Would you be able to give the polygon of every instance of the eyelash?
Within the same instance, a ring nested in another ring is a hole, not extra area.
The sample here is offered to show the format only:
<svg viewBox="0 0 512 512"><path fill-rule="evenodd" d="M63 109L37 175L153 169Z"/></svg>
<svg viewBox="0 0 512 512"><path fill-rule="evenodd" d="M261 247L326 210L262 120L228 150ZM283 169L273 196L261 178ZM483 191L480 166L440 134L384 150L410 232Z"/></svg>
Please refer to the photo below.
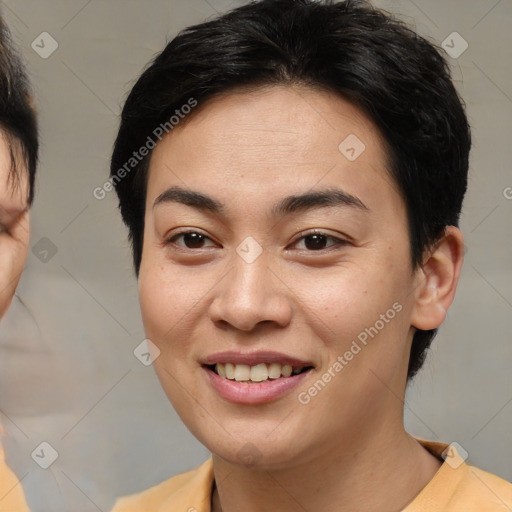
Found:
<svg viewBox="0 0 512 512"><path fill-rule="evenodd" d="M345 240L335 237L319 230L315 230L304 234L298 238L292 243L295 245L300 241L308 237L308 236L319 235L324 237L328 240L333 240L337 242L337 243L327 247L320 249L314 250L302 249L311 253L320 252L328 250L337 245L342 246L346 245L350 243ZM184 250L195 251L196 249L176 244L175 244L175 240L184 235L189 234L197 234L202 235L204 239L211 240L211 238L198 231L183 231L174 235L166 240L163 245L167 246L173 244L177 246ZM205 249L202 247L198 249Z"/></svg>

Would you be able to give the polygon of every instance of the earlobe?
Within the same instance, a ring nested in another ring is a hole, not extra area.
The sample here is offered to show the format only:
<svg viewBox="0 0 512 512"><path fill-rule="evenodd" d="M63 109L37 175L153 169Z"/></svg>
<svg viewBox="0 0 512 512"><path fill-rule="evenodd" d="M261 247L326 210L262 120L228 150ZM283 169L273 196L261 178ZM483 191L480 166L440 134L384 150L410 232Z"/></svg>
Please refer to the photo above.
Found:
<svg viewBox="0 0 512 512"><path fill-rule="evenodd" d="M437 328L444 322L449 308L454 298L464 258L464 240L461 231L453 226L448 226L443 236L429 252L424 263L417 271L417 278L415 282L415 301L413 313L411 319L411 325L422 330L428 330Z"/></svg>

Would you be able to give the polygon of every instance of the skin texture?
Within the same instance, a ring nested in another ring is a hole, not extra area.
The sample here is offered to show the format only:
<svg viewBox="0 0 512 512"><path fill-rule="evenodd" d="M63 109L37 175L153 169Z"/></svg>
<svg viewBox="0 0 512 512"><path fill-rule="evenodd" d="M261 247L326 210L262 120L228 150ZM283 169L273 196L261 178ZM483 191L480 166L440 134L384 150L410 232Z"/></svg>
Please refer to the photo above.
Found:
<svg viewBox="0 0 512 512"><path fill-rule="evenodd" d="M4 315L12 300L26 260L29 241L29 214L27 202L28 194L28 173L20 157L17 161L18 177L14 177L10 174L12 165L10 153L4 134L0 131L0 318Z"/></svg>
<svg viewBox="0 0 512 512"><path fill-rule="evenodd" d="M359 109L334 94L295 86L277 86L249 91L229 92L206 103L158 144L150 161L142 261L139 276L139 295L146 335L162 351L153 364L167 396L190 431L212 452L217 488L213 497L213 511L306 510L342 511L360 509L383 512L398 510L407 505L430 480L441 464L403 429L403 403L410 346L415 327L428 329L440 326L453 299L463 259L463 237L458 229L449 227L444 238L426 255L423 267L411 269L406 212L403 201L387 172L383 140L374 125ZM200 363L204 357L226 349L245 353L271 349L312 363L314 368L297 389L270 403L255 405L233 404L219 397L211 386ZM349 347L358 334L374 324L396 302L403 308L306 406L298 402L297 393L308 389ZM337 187L364 202L366 209L344 206L319 207L276 217L271 214L271 207L285 196ZM171 185L208 194L225 205L221 216L174 202L153 203ZM354 161L349 161L337 147L351 133L365 143L365 151ZM253 263L246 263L235 250L250 235L264 250ZM197 231L207 236L201 248L187 248L184 237L172 238L180 231ZM325 248L312 251L304 236L316 228L326 234ZM252 464L241 455L250 451Z"/></svg>

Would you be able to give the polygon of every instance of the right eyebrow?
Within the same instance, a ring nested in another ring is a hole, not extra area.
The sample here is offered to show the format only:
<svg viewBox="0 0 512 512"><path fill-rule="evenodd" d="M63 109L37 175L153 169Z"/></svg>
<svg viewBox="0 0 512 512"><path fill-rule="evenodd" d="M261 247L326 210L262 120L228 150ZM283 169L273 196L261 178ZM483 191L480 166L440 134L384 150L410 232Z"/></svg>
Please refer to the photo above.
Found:
<svg viewBox="0 0 512 512"><path fill-rule="evenodd" d="M199 192L186 190L175 186L166 190L156 198L153 204L153 209L159 205L170 202L176 202L202 210L218 214L224 212L224 206L219 201Z"/></svg>

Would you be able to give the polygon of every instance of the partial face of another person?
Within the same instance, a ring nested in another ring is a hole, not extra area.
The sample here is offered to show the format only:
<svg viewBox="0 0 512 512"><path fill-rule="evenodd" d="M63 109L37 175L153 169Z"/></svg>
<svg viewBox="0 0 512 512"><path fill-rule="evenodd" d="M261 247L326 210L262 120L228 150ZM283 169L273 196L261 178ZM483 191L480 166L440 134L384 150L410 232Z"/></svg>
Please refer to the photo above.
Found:
<svg viewBox="0 0 512 512"><path fill-rule="evenodd" d="M312 89L282 86L224 94L204 104L183 126L177 126L152 152L148 179L143 250L139 279L139 294L146 336L161 350L153 365L172 404L192 433L215 454L234 463L243 463L244 450L263 467L276 468L310 461L347 443L360 441L382 429L402 425L402 402L396 398L404 392L413 326L423 325L418 306L418 291L425 278L423 270L411 267L407 217L404 202L387 170L383 139L372 122L356 107L336 95ZM197 201L191 191L211 199Z"/></svg>
<svg viewBox="0 0 512 512"><path fill-rule="evenodd" d="M22 158L17 158L17 175L13 175L12 171L13 165L10 149L4 134L0 131L0 318L5 314L12 300L26 260L29 241L29 216L27 200L29 192L28 172Z"/></svg>

